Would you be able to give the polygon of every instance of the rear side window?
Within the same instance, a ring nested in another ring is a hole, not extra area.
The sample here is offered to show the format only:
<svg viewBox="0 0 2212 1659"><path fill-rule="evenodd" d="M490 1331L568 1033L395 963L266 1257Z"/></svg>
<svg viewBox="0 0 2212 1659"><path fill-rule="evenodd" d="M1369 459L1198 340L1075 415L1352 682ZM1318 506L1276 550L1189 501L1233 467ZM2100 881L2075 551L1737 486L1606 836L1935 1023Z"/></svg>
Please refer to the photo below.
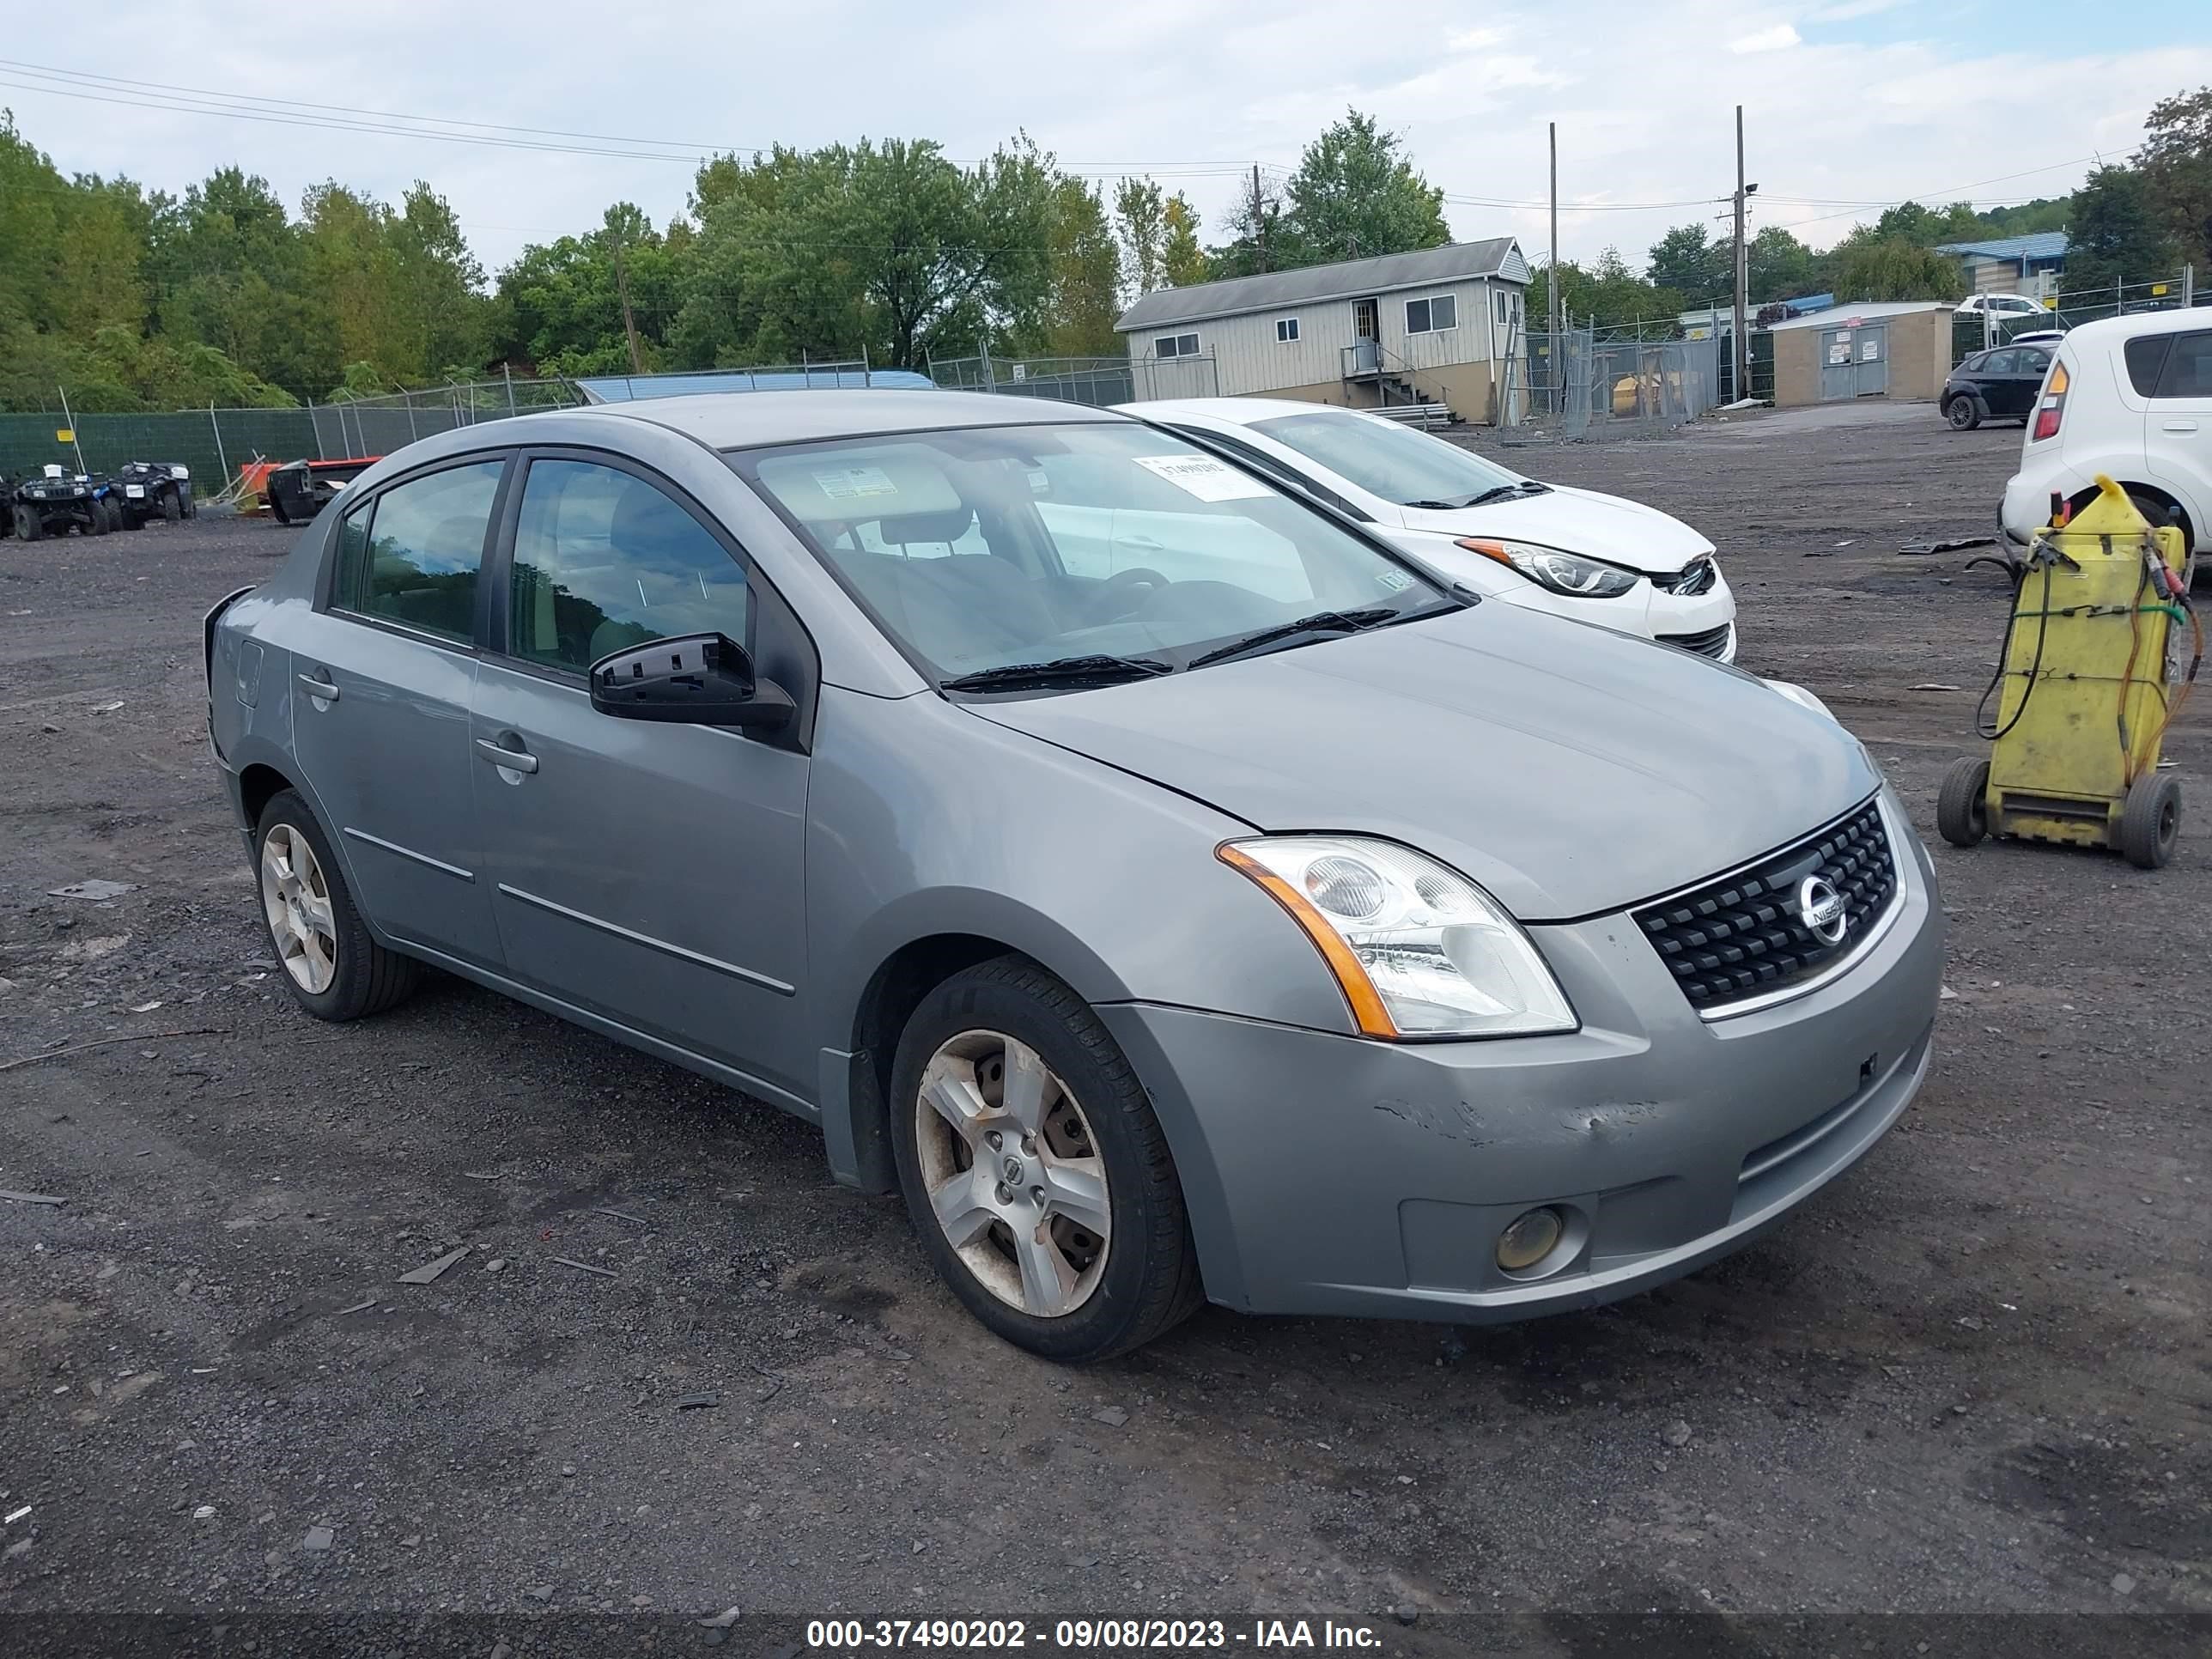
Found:
<svg viewBox="0 0 2212 1659"><path fill-rule="evenodd" d="M2174 337L2162 334L2136 337L2125 343L2124 356L2130 381L2137 394L2148 398L2156 394L2159 379Z"/></svg>
<svg viewBox="0 0 2212 1659"><path fill-rule="evenodd" d="M2160 398L2187 399L2212 399L2212 330L2177 335L2158 380L2155 396Z"/></svg>
<svg viewBox="0 0 2212 1659"><path fill-rule="evenodd" d="M383 492L342 525L337 605L363 615L467 644L473 639L477 587L487 531L505 462L495 459L450 468L409 481Z"/></svg>
<svg viewBox="0 0 2212 1659"><path fill-rule="evenodd" d="M749 595L744 572L723 545L687 510L654 485L629 472L595 463L539 459L530 463L515 538L509 599L509 638L512 654L548 666L582 671L599 658L660 638L715 631L748 646Z"/></svg>

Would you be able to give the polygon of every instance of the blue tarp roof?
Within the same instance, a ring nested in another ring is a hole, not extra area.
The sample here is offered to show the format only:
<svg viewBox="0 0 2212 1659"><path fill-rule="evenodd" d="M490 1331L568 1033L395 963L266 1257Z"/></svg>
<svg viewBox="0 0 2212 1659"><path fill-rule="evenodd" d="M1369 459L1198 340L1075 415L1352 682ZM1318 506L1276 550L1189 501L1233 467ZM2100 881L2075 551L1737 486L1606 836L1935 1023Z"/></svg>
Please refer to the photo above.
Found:
<svg viewBox="0 0 2212 1659"><path fill-rule="evenodd" d="M2069 234L2062 230L2039 233L1996 240L1938 245L1936 251L1965 256L1973 256L2015 261L2063 258L2069 248Z"/></svg>
<svg viewBox="0 0 2212 1659"><path fill-rule="evenodd" d="M622 376L580 377L574 382L591 403L599 404L697 394L816 389L858 389L861 388L933 389L933 383L927 375L912 370L795 368L759 370L734 369Z"/></svg>

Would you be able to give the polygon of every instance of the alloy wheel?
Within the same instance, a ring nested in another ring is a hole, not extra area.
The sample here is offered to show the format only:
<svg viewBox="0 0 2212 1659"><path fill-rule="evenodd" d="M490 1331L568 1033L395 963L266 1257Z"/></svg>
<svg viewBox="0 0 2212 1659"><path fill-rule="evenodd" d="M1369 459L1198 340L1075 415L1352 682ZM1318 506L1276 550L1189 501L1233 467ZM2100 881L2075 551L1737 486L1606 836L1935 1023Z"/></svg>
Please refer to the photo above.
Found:
<svg viewBox="0 0 2212 1659"><path fill-rule="evenodd" d="M1034 1317L1054 1318L1074 1312L1096 1292L1107 1260L1111 1224L1105 1165L1079 1102L1034 1049L1004 1033L977 1030L959 1033L939 1046L923 1072L914 1121L920 1172L938 1226L975 1279L998 1299Z"/></svg>
<svg viewBox="0 0 2212 1659"><path fill-rule="evenodd" d="M307 836L292 824L278 823L264 839L259 866L262 897L270 930L283 964L295 983L310 994L319 994L330 988L337 971L335 920L328 884Z"/></svg>

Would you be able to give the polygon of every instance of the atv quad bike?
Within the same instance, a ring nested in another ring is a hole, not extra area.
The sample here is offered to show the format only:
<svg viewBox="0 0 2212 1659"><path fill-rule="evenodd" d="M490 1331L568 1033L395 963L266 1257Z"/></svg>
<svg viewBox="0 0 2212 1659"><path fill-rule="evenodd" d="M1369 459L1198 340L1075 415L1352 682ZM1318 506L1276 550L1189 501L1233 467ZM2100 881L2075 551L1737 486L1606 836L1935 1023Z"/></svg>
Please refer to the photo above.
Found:
<svg viewBox="0 0 2212 1659"><path fill-rule="evenodd" d="M121 523L120 506L109 506L107 481L82 473L70 473L56 465L47 464L40 475L21 480L11 492L9 502L14 533L27 541L65 533L73 527L83 535L101 536Z"/></svg>
<svg viewBox="0 0 2212 1659"><path fill-rule="evenodd" d="M118 470L114 478L125 526L135 530L155 517L173 522L194 516L197 510L188 467L181 464L131 461Z"/></svg>

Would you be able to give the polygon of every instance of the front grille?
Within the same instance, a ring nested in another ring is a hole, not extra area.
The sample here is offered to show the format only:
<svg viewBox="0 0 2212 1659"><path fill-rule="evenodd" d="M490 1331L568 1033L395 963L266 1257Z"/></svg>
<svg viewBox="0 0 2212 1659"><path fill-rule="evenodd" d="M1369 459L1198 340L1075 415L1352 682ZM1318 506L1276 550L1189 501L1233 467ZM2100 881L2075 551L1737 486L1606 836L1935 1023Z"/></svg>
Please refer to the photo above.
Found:
<svg viewBox="0 0 2212 1659"><path fill-rule="evenodd" d="M1894 856L1876 802L1871 800L1826 829L1702 886L1638 909L1632 915L1694 1007L1709 1012L1806 980L1855 949L1897 897ZM1840 939L1832 944L1816 935L1803 918L1799 894L1805 881L1817 877L1842 896L1848 924Z"/></svg>
<svg viewBox="0 0 2212 1659"><path fill-rule="evenodd" d="M1717 627L1690 634L1657 635L1659 641L1702 655L1717 659L1724 654L1731 640L1732 625L1724 623Z"/></svg>
<svg viewBox="0 0 2212 1659"><path fill-rule="evenodd" d="M1699 558L1662 584L1669 593L1679 596L1690 597L1705 593L1712 588L1717 579L1717 568L1711 558Z"/></svg>

